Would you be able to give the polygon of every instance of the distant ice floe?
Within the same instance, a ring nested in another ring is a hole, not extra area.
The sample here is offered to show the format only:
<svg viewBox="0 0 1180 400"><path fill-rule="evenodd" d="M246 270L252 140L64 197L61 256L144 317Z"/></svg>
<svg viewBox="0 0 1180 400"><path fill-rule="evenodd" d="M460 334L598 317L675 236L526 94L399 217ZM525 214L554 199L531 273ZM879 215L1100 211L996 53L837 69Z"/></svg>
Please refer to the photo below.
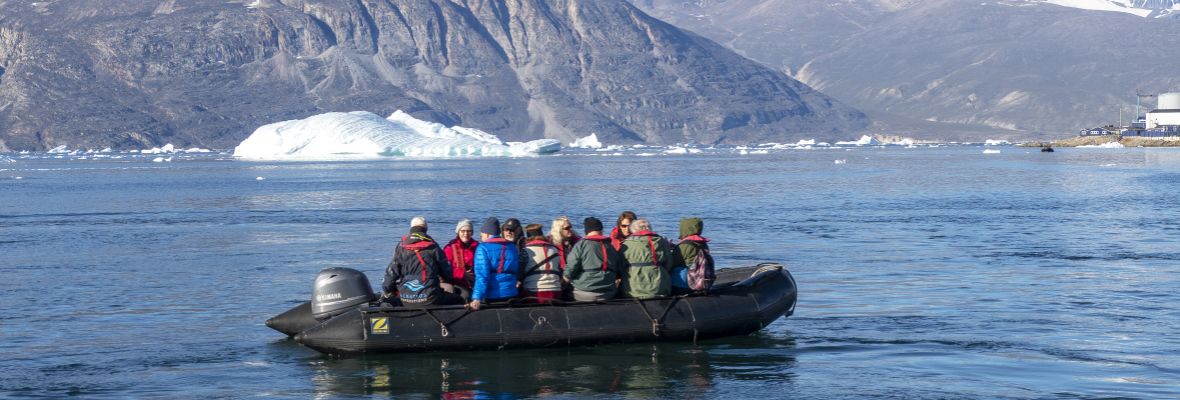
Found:
<svg viewBox="0 0 1180 400"><path fill-rule="evenodd" d="M593 133L588 136L580 138L571 143L566 147L575 148L596 149L600 149L604 146L597 137L596 133Z"/></svg>
<svg viewBox="0 0 1180 400"><path fill-rule="evenodd" d="M1001 152L1001 150L995 149L985 149L984 151L983 149L983 154L1000 154Z"/></svg>
<svg viewBox="0 0 1180 400"><path fill-rule="evenodd" d="M541 139L528 142L503 142L497 137L481 130L459 126L447 127L438 123L419 120L399 110L387 118L363 111L345 113L335 112L316 115L305 119L280 122L262 126L235 148L233 155L240 158L260 160L285 159L316 159L373 158L397 156L432 157L520 156L553 153L561 149L560 142L553 139Z"/></svg>
<svg viewBox="0 0 1180 400"><path fill-rule="evenodd" d="M1119 142L1108 142L1098 145L1086 145L1076 146L1079 148L1126 148L1123 144Z"/></svg>
<svg viewBox="0 0 1180 400"><path fill-rule="evenodd" d="M853 141L839 141L834 144L841 146L867 146L880 145L880 142L872 136L868 135L863 135L859 140Z"/></svg>
<svg viewBox="0 0 1180 400"><path fill-rule="evenodd" d="M1011 145L1011 142L1007 141L1008 140L992 139L987 139L984 144L986 146L1006 146Z"/></svg>

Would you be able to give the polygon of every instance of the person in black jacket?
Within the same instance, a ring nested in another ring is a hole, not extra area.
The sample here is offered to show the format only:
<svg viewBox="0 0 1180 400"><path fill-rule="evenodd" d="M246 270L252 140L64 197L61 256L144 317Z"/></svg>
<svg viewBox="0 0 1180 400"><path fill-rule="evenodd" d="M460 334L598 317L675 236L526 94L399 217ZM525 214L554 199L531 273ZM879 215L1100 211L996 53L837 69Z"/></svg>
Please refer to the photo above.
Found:
<svg viewBox="0 0 1180 400"><path fill-rule="evenodd" d="M415 217L411 222L410 231L395 248L392 260L386 269L383 285L383 299L388 301L397 298L403 306L448 305L465 303L461 296L441 290L440 285L440 274L446 274L448 279L451 272L451 268L438 245L427 233L427 225L424 217Z"/></svg>

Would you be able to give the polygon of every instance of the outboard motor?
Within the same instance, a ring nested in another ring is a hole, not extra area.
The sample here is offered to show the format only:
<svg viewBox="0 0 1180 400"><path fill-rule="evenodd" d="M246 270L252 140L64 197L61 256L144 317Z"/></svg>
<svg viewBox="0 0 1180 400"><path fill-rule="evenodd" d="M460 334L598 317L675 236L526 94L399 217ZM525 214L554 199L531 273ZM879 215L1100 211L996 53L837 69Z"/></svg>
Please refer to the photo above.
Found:
<svg viewBox="0 0 1180 400"><path fill-rule="evenodd" d="M365 274L353 269L336 267L323 270L316 276L311 303L311 310L315 319L322 321L375 299L370 283Z"/></svg>

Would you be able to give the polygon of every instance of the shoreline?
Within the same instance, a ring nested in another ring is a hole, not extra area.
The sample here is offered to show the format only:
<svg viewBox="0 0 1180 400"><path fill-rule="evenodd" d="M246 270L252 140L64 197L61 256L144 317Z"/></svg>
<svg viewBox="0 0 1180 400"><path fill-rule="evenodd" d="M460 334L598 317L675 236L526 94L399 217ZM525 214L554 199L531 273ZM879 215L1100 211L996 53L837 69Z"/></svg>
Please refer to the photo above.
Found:
<svg viewBox="0 0 1180 400"><path fill-rule="evenodd" d="M1102 136L1082 136L1045 142L1028 142L1019 144L1020 147L1043 147L1047 145L1053 147L1099 146L1115 142L1119 143L1125 147L1180 147L1180 139L1168 139L1136 137L1124 137L1120 135L1104 135Z"/></svg>

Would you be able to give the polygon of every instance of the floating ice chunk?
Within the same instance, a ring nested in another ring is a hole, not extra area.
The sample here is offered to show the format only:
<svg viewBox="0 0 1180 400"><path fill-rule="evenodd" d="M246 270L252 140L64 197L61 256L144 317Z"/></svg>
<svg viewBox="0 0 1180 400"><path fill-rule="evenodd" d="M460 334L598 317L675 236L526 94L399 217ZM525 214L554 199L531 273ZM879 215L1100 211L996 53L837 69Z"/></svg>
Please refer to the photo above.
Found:
<svg viewBox="0 0 1180 400"><path fill-rule="evenodd" d="M1095 145L1088 145L1076 146L1079 148L1126 148L1123 144L1119 142L1108 142L1103 144Z"/></svg>
<svg viewBox="0 0 1180 400"><path fill-rule="evenodd" d="M14 179L17 180L23 180L23 177L21 176L15 176Z"/></svg>
<svg viewBox="0 0 1180 400"><path fill-rule="evenodd" d="M394 156L432 157L505 156L552 153L560 150L560 143L552 139L543 139L522 143L506 144L492 134L475 129L456 126L448 128L441 124L419 120L399 110L386 119L365 111L345 113L335 112L316 115L305 119L280 122L259 127L254 133L234 149L233 156L250 159L305 159L370 158Z"/></svg>
<svg viewBox="0 0 1180 400"><path fill-rule="evenodd" d="M664 151L665 154L697 154L703 152L703 150L695 148L684 147L680 147L672 147Z"/></svg>
<svg viewBox="0 0 1180 400"><path fill-rule="evenodd" d="M987 139L984 144L986 146L1004 146L1011 145L1010 141L1005 140L995 139Z"/></svg>
<svg viewBox="0 0 1180 400"><path fill-rule="evenodd" d="M807 139L805 140L799 140L795 145L796 147L813 146L817 144L815 139Z"/></svg>
<svg viewBox="0 0 1180 400"><path fill-rule="evenodd" d="M835 161L834 159L834 164L846 164L848 160L844 159L836 159Z"/></svg>
<svg viewBox="0 0 1180 400"><path fill-rule="evenodd" d="M596 150L596 151L605 152L617 152L624 149L624 147L620 145L611 145L603 148L597 149Z"/></svg>
<svg viewBox="0 0 1180 400"><path fill-rule="evenodd" d="M146 150L142 150L141 153L146 154L154 154L173 153L177 152L177 151L174 145L169 143L162 147L155 147L151 149Z"/></svg>
<svg viewBox="0 0 1180 400"><path fill-rule="evenodd" d="M834 144L844 146L852 145L856 146L875 145L881 144L873 137L869 135L862 135L861 139L854 141L839 141Z"/></svg>
<svg viewBox="0 0 1180 400"><path fill-rule="evenodd" d="M165 162L165 159L162 157L156 157L156 158L152 160L152 162L159 163Z"/></svg>
<svg viewBox="0 0 1180 400"><path fill-rule="evenodd" d="M997 154L1001 153L1001 151L997 149L985 149L984 151L983 149L983 154Z"/></svg>
<svg viewBox="0 0 1180 400"><path fill-rule="evenodd" d="M212 150L194 147L185 150L182 152L189 153L209 153L213 151L210 151Z"/></svg>
<svg viewBox="0 0 1180 400"><path fill-rule="evenodd" d="M262 181L266 179L266 178L260 176L255 178L257 182L258 181Z"/></svg>
<svg viewBox="0 0 1180 400"><path fill-rule="evenodd" d="M555 139L540 139L527 142L508 142L509 151L512 156L523 156L533 154L549 154L558 152L561 148L560 142Z"/></svg>
<svg viewBox="0 0 1180 400"><path fill-rule="evenodd" d="M592 133L588 136L584 137L578 139L571 143L568 147L575 148L598 149L602 148L603 144L598 140L596 133Z"/></svg>
<svg viewBox="0 0 1180 400"><path fill-rule="evenodd" d="M50 154L61 154L70 153L67 149L67 145L61 145L47 151Z"/></svg>

